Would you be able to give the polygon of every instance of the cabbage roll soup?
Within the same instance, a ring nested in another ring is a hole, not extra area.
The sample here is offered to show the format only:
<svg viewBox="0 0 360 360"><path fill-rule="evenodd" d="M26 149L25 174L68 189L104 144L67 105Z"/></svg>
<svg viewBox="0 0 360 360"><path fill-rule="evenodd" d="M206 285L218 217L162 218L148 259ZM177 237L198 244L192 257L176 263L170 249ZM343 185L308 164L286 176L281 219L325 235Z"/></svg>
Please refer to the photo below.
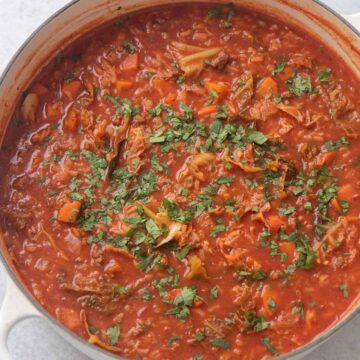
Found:
<svg viewBox="0 0 360 360"><path fill-rule="evenodd" d="M87 34L66 49L57 53L24 92L13 115L1 153L0 221L11 262L31 294L54 318L86 341L126 359L247 360L271 359L301 347L338 322L357 300L360 292L359 234L360 140L360 86L355 77L338 57L304 30L293 28L273 18L230 5L191 4L157 7L123 16Z"/></svg>

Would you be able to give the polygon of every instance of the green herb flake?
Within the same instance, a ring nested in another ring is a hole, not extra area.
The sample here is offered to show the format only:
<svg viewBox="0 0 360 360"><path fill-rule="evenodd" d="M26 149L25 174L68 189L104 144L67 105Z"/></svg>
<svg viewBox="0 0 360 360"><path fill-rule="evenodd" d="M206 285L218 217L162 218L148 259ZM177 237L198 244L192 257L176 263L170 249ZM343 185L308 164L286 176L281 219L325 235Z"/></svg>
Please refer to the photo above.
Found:
<svg viewBox="0 0 360 360"><path fill-rule="evenodd" d="M216 5L212 7L208 13L208 17L211 18L219 18L221 15L221 10L220 6Z"/></svg>
<svg viewBox="0 0 360 360"><path fill-rule="evenodd" d="M225 349L229 349L230 347L230 343L226 340L222 338L214 338L216 339L211 339L210 342L214 347Z"/></svg>
<svg viewBox="0 0 360 360"><path fill-rule="evenodd" d="M188 244L179 251L176 254L176 258L181 261L181 260L185 259L185 258L189 252L191 250L192 246L191 244Z"/></svg>
<svg viewBox="0 0 360 360"><path fill-rule="evenodd" d="M331 79L332 71L330 68L326 68L324 69L319 71L318 74L318 79L322 82L327 82Z"/></svg>
<svg viewBox="0 0 360 360"><path fill-rule="evenodd" d="M202 331L197 331L195 334L194 339L195 337L195 340L200 342L204 340L206 337L205 333Z"/></svg>
<svg viewBox="0 0 360 360"><path fill-rule="evenodd" d="M272 344L269 338L270 337L263 337L261 340L261 344L265 346L270 353L274 355L279 355L279 353L276 349Z"/></svg>
<svg viewBox="0 0 360 360"><path fill-rule="evenodd" d="M346 139L343 135L340 139L335 141L331 140L324 143L324 146L327 151L333 151L342 147L348 146L350 144L348 139Z"/></svg>
<svg viewBox="0 0 360 360"><path fill-rule="evenodd" d="M295 211L296 210L295 207L284 204L278 210L280 215L288 217L288 216L292 215Z"/></svg>
<svg viewBox="0 0 360 360"><path fill-rule="evenodd" d="M276 62L274 70L274 74L279 74L283 72L285 68L286 63L284 62L286 61L282 61L277 63Z"/></svg>
<svg viewBox="0 0 360 360"><path fill-rule="evenodd" d="M344 298L348 298L349 294L348 284L347 283L343 283L339 285L339 289L342 291Z"/></svg>
<svg viewBox="0 0 360 360"><path fill-rule="evenodd" d="M275 310L276 308L276 304L275 300L271 297L270 297L267 302L267 304L271 310Z"/></svg>
<svg viewBox="0 0 360 360"><path fill-rule="evenodd" d="M211 288L210 293L210 298L214 300L215 299L217 299L218 295L218 289L215 285L215 287Z"/></svg>
<svg viewBox="0 0 360 360"><path fill-rule="evenodd" d="M291 79L290 78L287 82L288 87L290 92L299 97L305 93L310 93L310 95L313 91L313 88L311 83L311 79L308 77L302 77L299 75L296 76L298 77Z"/></svg>
<svg viewBox="0 0 360 360"><path fill-rule="evenodd" d="M143 291L143 300L146 301L151 301L153 298L153 296L149 290L145 288Z"/></svg>
<svg viewBox="0 0 360 360"><path fill-rule="evenodd" d="M227 231L227 226L223 225L218 225L214 226L211 230L210 235L212 237L216 237L218 233Z"/></svg>
<svg viewBox="0 0 360 360"><path fill-rule="evenodd" d="M179 337L181 336L176 335L172 335L174 336L171 336L167 342L166 346L169 348L171 348L174 343L181 338Z"/></svg>
<svg viewBox="0 0 360 360"><path fill-rule="evenodd" d="M268 138L261 132L253 130L250 134L249 134L247 138L249 142L253 142L259 145L262 145L267 142Z"/></svg>
<svg viewBox="0 0 360 360"><path fill-rule="evenodd" d="M118 342L118 341L120 334L120 324L118 323L113 326L107 329L106 332L107 335L109 339L110 344L113 346L115 346Z"/></svg>
<svg viewBox="0 0 360 360"><path fill-rule="evenodd" d="M124 40L123 45L123 47L127 53L132 54L136 53L137 51L137 49L133 42L130 40Z"/></svg>

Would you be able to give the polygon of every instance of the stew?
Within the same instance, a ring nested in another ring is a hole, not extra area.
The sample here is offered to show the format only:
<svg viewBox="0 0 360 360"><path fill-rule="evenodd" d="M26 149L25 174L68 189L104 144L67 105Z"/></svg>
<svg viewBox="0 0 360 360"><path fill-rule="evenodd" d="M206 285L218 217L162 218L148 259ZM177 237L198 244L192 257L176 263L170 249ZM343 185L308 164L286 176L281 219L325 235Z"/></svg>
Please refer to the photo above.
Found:
<svg viewBox="0 0 360 360"><path fill-rule="evenodd" d="M43 70L23 95L13 116L1 154L1 224L9 254L24 283L41 305L61 323L91 343L129 359L265 359L289 352L305 344L338 321L357 299L360 292L359 232L360 142L360 86L344 64L323 45L302 30L292 28L272 18L231 6L193 5L159 7L125 16L92 32L63 51Z"/></svg>

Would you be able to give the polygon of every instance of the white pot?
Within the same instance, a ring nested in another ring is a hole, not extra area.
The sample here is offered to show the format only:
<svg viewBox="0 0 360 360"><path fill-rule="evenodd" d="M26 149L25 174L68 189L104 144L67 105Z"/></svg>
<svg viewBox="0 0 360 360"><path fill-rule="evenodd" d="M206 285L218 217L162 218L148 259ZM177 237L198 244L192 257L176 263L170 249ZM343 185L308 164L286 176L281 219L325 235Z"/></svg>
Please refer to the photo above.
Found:
<svg viewBox="0 0 360 360"><path fill-rule="evenodd" d="M2 143L10 119L20 95L46 63L50 61L60 50L91 29L122 14L154 5L166 4L176 2L171 0L75 0L55 14L30 36L14 57L4 72L0 81L0 144ZM303 28L322 41L342 58L353 71L355 76L360 79L360 34L356 30L360 30L360 14L347 17L347 21L319 2L308 0L233 0L233 3L260 11L282 19L286 19L287 23ZM2 233L0 228L0 259L8 274L6 296L0 312L0 360L11 360L7 347L7 337L10 330L18 321L28 317L39 317L46 318L59 334L71 343L78 350L95 359L102 360L119 359L119 357L92 345L76 335L52 318L36 301L17 278L16 272L8 258L3 239ZM359 313L360 309L359 304L354 304L351 310L332 328L320 335L316 339L291 353L278 359L300 359L322 343ZM229 0L218 0L217 3L227 3ZM212 1L198 0L198 2L216 2ZM181 0L181 2L193 2L190 0Z"/></svg>

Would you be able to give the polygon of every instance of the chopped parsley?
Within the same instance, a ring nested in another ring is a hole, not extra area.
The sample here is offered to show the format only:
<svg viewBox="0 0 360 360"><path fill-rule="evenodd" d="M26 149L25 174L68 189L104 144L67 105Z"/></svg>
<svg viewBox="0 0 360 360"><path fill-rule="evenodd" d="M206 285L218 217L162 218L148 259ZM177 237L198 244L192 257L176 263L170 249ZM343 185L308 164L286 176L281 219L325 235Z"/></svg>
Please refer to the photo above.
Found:
<svg viewBox="0 0 360 360"><path fill-rule="evenodd" d="M349 294L348 285L347 283L343 283L339 285L339 288L342 292L344 297L347 298L348 298Z"/></svg>
<svg viewBox="0 0 360 360"><path fill-rule="evenodd" d="M292 215L295 211L296 210L294 206L288 206L290 205L283 204L278 210L281 216L287 216L285 217Z"/></svg>
<svg viewBox="0 0 360 360"><path fill-rule="evenodd" d="M318 72L318 79L322 82L327 82L331 79L332 71L330 68L326 68Z"/></svg>
<svg viewBox="0 0 360 360"><path fill-rule="evenodd" d="M250 278L253 280L263 280L267 278L267 276L266 272L262 269L254 271L252 271L239 270L237 274L241 277Z"/></svg>
<svg viewBox="0 0 360 360"><path fill-rule="evenodd" d="M224 349L229 349L230 347L230 343L226 340L222 338L214 338L216 339L211 339L210 342L214 347L216 347Z"/></svg>
<svg viewBox="0 0 360 360"><path fill-rule="evenodd" d="M173 302L174 308L170 309L165 312L166 315L174 315L181 321L185 321L189 315L190 313L190 308L193 304L195 300L200 299L197 295L197 292L196 288L192 287L184 287L181 289L181 293L177 296Z"/></svg>
<svg viewBox="0 0 360 360"><path fill-rule="evenodd" d="M167 342L166 346L169 348L171 348L174 343L180 339L180 336L176 335L172 335L174 336L171 336Z"/></svg>
<svg viewBox="0 0 360 360"><path fill-rule="evenodd" d="M223 225L219 224L221 225L217 225L212 228L210 234L211 237L216 237L218 233L227 231L227 226Z"/></svg>
<svg viewBox="0 0 360 360"><path fill-rule="evenodd" d="M137 49L133 42L130 40L124 40L123 45L123 47L127 53L132 54L136 53L137 51Z"/></svg>
<svg viewBox="0 0 360 360"><path fill-rule="evenodd" d="M274 70L274 74L279 74L283 72L285 68L286 63L284 62L286 61L283 61L276 63Z"/></svg>
<svg viewBox="0 0 360 360"><path fill-rule="evenodd" d="M349 140L342 136L339 140L335 141L331 140L324 143L324 146L327 151L333 151L342 147L350 145L349 144Z"/></svg>
<svg viewBox="0 0 360 360"><path fill-rule="evenodd" d="M215 299L218 297L218 289L215 285L215 287L211 288L210 293L210 298L214 300Z"/></svg>
<svg viewBox="0 0 360 360"><path fill-rule="evenodd" d="M310 95L313 91L313 88L309 77L302 77L298 74L296 77L287 81L288 88L290 92L299 97L305 93L310 93Z"/></svg>
<svg viewBox="0 0 360 360"><path fill-rule="evenodd" d="M275 355L279 355L279 353L276 349L272 344L269 338L270 337L263 337L261 340L261 342L267 349L271 354Z"/></svg>
<svg viewBox="0 0 360 360"><path fill-rule="evenodd" d="M262 331L266 329L270 326L270 323L266 321L263 317L258 315L254 312L250 311L245 313L244 316L245 321L246 325L246 331L253 330L258 331Z"/></svg>
<svg viewBox="0 0 360 360"><path fill-rule="evenodd" d="M113 326L108 328L106 331L109 341L112 346L115 346L118 342L118 341L120 334L120 324L118 323Z"/></svg>
<svg viewBox="0 0 360 360"><path fill-rule="evenodd" d="M189 244L184 247L178 252L177 251L176 257L178 260L182 260L185 259L185 258L189 252L191 250L192 246L193 245Z"/></svg>

